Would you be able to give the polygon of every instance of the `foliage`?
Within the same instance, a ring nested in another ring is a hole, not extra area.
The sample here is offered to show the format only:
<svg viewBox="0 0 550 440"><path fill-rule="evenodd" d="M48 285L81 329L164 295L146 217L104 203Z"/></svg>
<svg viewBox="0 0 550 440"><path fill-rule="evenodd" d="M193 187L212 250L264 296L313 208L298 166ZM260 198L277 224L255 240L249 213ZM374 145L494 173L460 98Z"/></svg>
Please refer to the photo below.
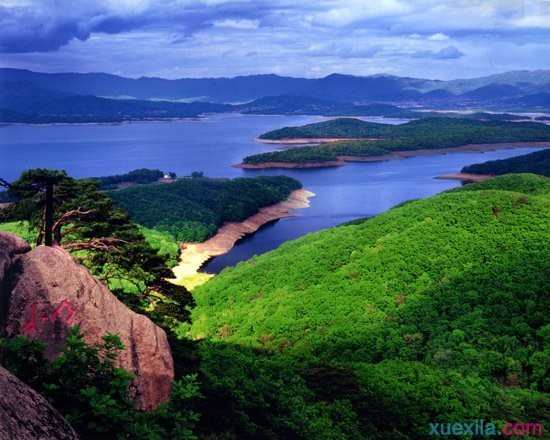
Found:
<svg viewBox="0 0 550 440"><path fill-rule="evenodd" d="M190 402L199 397L195 376L186 376L174 384L171 400L150 414L137 410L130 395L131 374L115 366L118 355L123 348L119 338L113 335L105 335L100 345L89 345L84 342L78 328L70 329L65 346L60 356L50 363L45 360L42 355L44 348L43 344L21 336L6 340L0 340L0 350L2 365L48 399L54 406L69 422L83 439L109 438L126 439L195 439L192 431L198 417L191 409Z"/></svg>
<svg viewBox="0 0 550 440"><path fill-rule="evenodd" d="M228 179L219 179L203 178L197 175L193 178L182 179L167 185L144 185L111 192L108 195L121 207L129 213L133 221L146 227L170 234L179 242L201 242L213 235L224 222L241 221L257 213L260 208L279 202L287 198L292 191L302 187L298 181L284 176Z"/></svg>
<svg viewBox="0 0 550 440"><path fill-rule="evenodd" d="M149 169L144 168L140 169L137 169L124 174L91 178L91 180L97 181L101 190L116 188L119 184L125 183L146 184L155 182L164 177L164 172L157 169Z"/></svg>
<svg viewBox="0 0 550 440"><path fill-rule="evenodd" d="M545 176L550 178L550 149L546 149L528 154L501 160L488 161L483 163L466 166L462 169L462 173L484 174L499 175L511 173L533 173Z"/></svg>
<svg viewBox="0 0 550 440"><path fill-rule="evenodd" d="M544 196L550 193L550 179L539 175L525 173L514 174L501 175L500 177L491 179L476 183L473 183L450 190L455 192L489 190L496 190L513 191L527 195L533 195Z"/></svg>
<svg viewBox="0 0 550 440"><path fill-rule="evenodd" d="M28 222L22 221L15 221L9 222L0 223L0 231L5 232L9 232L18 235L26 241L32 243L36 241L36 231L30 228Z"/></svg>
<svg viewBox="0 0 550 440"><path fill-rule="evenodd" d="M197 305L192 312L192 324L182 324L176 329L181 339L169 332L177 379L171 401L151 414L138 413L127 400L127 376L108 373L95 377L100 368L94 357L76 338L57 370L43 362L36 342L19 339L4 342L4 364L19 374L76 420L82 433L105 428L105 438L118 431L120 438L291 439L427 439L428 423L483 420L501 423L510 420L549 423L550 302L546 290L550 276L550 229L550 179L536 175L505 175L480 183L467 185L428 199L407 202L379 216L308 235L225 271L193 292ZM174 243L165 234L142 229L159 252ZM167 303L149 313L156 321L160 315L182 316L181 303L176 301L171 312ZM60 380L48 379L50 370L55 370ZM68 382L68 389L48 385ZM107 390L102 385L116 380ZM109 341L116 352L116 340Z"/></svg>
<svg viewBox="0 0 550 440"><path fill-rule="evenodd" d="M166 259L166 263L168 267L176 266L179 253L179 247L177 242L170 234L153 229L150 229L142 226L138 226L139 230L150 247L157 252L158 255Z"/></svg>
<svg viewBox="0 0 550 440"><path fill-rule="evenodd" d="M203 401L201 407L201 418L197 427L197 432L201 438L269 439L358 439L362 438L356 416L347 398L325 401L319 398L309 386L301 369L287 359L271 355L236 345L205 341L200 348L200 374L202 386Z"/></svg>
<svg viewBox="0 0 550 440"><path fill-rule="evenodd" d="M505 176L426 199L410 202L371 219L309 235L225 271L193 292L197 305L192 314L191 337L208 340L200 344L203 371L217 386L218 397L228 390L226 414L254 415L252 421L260 421L265 408L277 407L284 423L290 423L297 409L282 397L274 404L268 387L277 384L293 389L294 403L301 400L302 423L323 419L332 438L420 439L426 436L428 422L466 420L529 420L548 421L548 387L549 299L545 291L549 277L550 203L549 180L538 175ZM333 416L311 415L322 401L345 406L346 427L360 430L360 435L339 432ZM245 419L234 419L241 429L262 429ZM293 424L290 432L298 438L309 438L299 426ZM284 438L276 422L272 438ZM284 379L272 376L284 370ZM246 388L255 390L253 400ZM246 430L242 438L253 437Z"/></svg>
<svg viewBox="0 0 550 440"><path fill-rule="evenodd" d="M398 125L380 124L347 118L341 118L300 127L288 127L261 135L265 139L304 138L367 138L364 140L339 142L310 147L303 147L259 154L246 157L242 162L252 164L271 162L292 162L333 161L339 156L374 156L386 154L395 151L405 151L423 149L451 148L469 144L481 144L515 142L550 141L550 126L538 123L526 122L517 123L497 119L488 121L451 117L429 117Z"/></svg>
<svg viewBox="0 0 550 440"><path fill-rule="evenodd" d="M150 245L138 227L131 221L126 213L113 205L112 201L105 193L98 191L98 183L91 180L76 180L59 171L60 178L54 190L54 217L59 220L68 213L77 213L68 217L54 235L57 243L71 250L76 259L86 266L93 274L103 280L116 295L132 309L142 311L163 303L171 304L177 298L182 308L193 302L183 287L176 287L164 281L165 277L172 277L168 267L175 264L177 256L177 246L166 235L149 233L148 237L154 244ZM41 194L28 190L28 176L44 170L24 172L20 179L12 184L10 191L17 195L19 200L13 209L11 215L15 220L28 222L32 231L41 229L43 200ZM108 239L106 246L101 242L104 238ZM101 245L94 245L97 240Z"/></svg>
<svg viewBox="0 0 550 440"><path fill-rule="evenodd" d="M387 125L378 123L363 121L359 119L351 118L336 118L336 119L310 124L298 127L286 127L265 133L260 136L261 139L271 140L301 138L355 138L372 137L377 135L379 130L383 129Z"/></svg>

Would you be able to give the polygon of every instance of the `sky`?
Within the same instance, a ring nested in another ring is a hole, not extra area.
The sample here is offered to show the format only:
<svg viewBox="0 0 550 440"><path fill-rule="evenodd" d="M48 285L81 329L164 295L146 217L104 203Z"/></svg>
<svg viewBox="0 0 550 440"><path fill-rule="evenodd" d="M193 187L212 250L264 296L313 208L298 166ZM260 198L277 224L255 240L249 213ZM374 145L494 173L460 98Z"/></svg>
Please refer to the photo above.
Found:
<svg viewBox="0 0 550 440"><path fill-rule="evenodd" d="M440 79L467 78L514 70L550 69L550 0L233 0L0 0L0 67L13 67L48 72L105 72L131 77L152 76L168 78L191 77L213 77L271 73L300 77L321 77L334 72L357 75L385 74Z"/></svg>

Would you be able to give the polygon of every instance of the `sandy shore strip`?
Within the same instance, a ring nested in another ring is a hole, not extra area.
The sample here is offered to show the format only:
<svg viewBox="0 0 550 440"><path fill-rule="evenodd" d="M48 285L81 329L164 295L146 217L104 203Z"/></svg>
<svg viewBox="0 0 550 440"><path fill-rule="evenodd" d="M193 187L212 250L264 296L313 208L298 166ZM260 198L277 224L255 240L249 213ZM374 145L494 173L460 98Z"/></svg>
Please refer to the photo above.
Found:
<svg viewBox="0 0 550 440"><path fill-rule="evenodd" d="M267 169L271 168L284 169L296 169L319 168L325 168L336 167L345 165L346 162L342 160L335 161L330 161L308 162L301 163L293 162L267 162L255 164L246 164L244 163L232 165L232 167L237 168L253 170L258 169Z"/></svg>
<svg viewBox="0 0 550 440"><path fill-rule="evenodd" d="M451 174L446 174L435 177L438 179L459 180L463 182L472 183L480 182L488 180L494 177L493 175L476 174L466 173L449 173Z"/></svg>
<svg viewBox="0 0 550 440"><path fill-rule="evenodd" d="M345 165L348 162L373 162L402 159L419 156L442 155L459 152L478 152L493 151L507 149L530 148L545 148L550 147L550 142L545 141L543 142L524 142L502 143L480 144L471 144L455 147L432 149L423 149L403 151L395 151L388 154L377 156L338 156L336 161L318 162L269 162L254 164L241 163L233 166L238 168L247 169L259 169L282 168L290 169L311 168L321 168L339 166Z"/></svg>
<svg viewBox="0 0 550 440"><path fill-rule="evenodd" d="M262 226L272 221L291 216L294 210L310 207L309 199L316 194L304 189L300 189L292 192L287 199L279 203L263 208L256 214L241 222L233 222L224 224L213 237L202 243L185 243L181 245L182 252L179 264L172 269L175 279L169 280L176 284L185 286L189 290L207 281L212 275L199 273L200 268L212 257L223 255L231 250L238 241L246 235L254 233Z"/></svg>
<svg viewBox="0 0 550 440"><path fill-rule="evenodd" d="M269 139L256 138L256 141L261 143L268 144L296 145L307 144L316 144L331 143L343 141L351 141L372 140L376 139L358 138L286 138L273 140Z"/></svg>

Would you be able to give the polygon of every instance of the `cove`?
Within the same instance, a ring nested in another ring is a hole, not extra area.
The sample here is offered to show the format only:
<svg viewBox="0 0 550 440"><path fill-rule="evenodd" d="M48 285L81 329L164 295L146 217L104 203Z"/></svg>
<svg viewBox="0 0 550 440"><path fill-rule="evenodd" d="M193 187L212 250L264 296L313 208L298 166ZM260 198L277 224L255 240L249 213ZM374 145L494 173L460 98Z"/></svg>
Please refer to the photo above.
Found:
<svg viewBox="0 0 550 440"><path fill-rule="evenodd" d="M407 200L426 197L459 185L459 181L435 179L440 175L456 173L465 165L529 153L536 148L525 148L480 152L458 152L438 155L413 157L401 160L366 163L349 163L345 167L297 170L244 170L231 167L248 155L273 150L273 145L259 143L255 139L264 132L285 126L307 124L325 119L317 116L262 116L227 114L204 117L204 119L166 122L138 122L119 124L51 125L42 126L14 125L0 127L0 176L9 180L15 180L23 170L36 167L66 169L73 177L84 177L120 174L136 168L157 168L183 175L202 170L209 177L237 177L263 175L288 175L301 181L305 189L317 194L310 201L310 208L297 210L291 216L266 225L253 235L244 238L228 253L211 259L202 269L209 273L217 273L227 267L275 248L286 241L297 238L305 234L363 217L373 216ZM383 120L391 123L404 122L397 120ZM380 122L381 118L363 118Z"/></svg>

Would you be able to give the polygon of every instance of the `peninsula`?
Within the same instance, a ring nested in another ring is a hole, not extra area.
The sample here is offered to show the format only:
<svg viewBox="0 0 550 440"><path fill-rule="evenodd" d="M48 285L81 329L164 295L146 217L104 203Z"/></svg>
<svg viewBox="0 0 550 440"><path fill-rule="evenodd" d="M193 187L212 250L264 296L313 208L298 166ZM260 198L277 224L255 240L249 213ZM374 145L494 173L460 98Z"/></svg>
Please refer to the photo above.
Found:
<svg viewBox="0 0 550 440"><path fill-rule="evenodd" d="M213 275L199 272L202 266L211 258L222 255L230 251L241 238L255 232L265 224L293 215L294 210L310 207L309 199L316 194L304 189L299 189L292 192L286 200L260 209L257 213L240 222L229 222L224 224L213 237L201 243L181 243L181 254L179 264L172 269L175 279L171 280L174 284L182 285L191 290L207 281Z"/></svg>
<svg viewBox="0 0 550 440"><path fill-rule="evenodd" d="M304 146L247 156L238 166L245 169L283 168L314 168L340 166L353 161L376 161L398 159L421 155L443 154L462 151L486 151L500 149L527 147L550 147L550 127L545 124L530 122L490 121L442 117L421 119L398 125L379 124L351 118L341 118L300 127L288 127L263 134L260 139L287 142L292 139L315 139L324 138L333 140L338 137L343 140L326 144ZM347 141L342 139L359 138L361 140Z"/></svg>
<svg viewBox="0 0 550 440"><path fill-rule="evenodd" d="M109 192L110 197L121 207L128 212L132 220L142 227L145 235L150 241L163 244L154 247L169 249L174 265L173 270L175 277L171 282L184 286L189 290L206 281L211 276L199 272L202 265L212 257L221 255L232 249L236 242L244 236L257 231L262 225L290 215L294 209L309 207L309 199L314 194L301 188L301 183L294 179L283 176L264 176L253 178L216 179L199 176L192 178L182 178L165 185L153 184L137 185ZM180 250L179 263L175 263L178 247Z"/></svg>

